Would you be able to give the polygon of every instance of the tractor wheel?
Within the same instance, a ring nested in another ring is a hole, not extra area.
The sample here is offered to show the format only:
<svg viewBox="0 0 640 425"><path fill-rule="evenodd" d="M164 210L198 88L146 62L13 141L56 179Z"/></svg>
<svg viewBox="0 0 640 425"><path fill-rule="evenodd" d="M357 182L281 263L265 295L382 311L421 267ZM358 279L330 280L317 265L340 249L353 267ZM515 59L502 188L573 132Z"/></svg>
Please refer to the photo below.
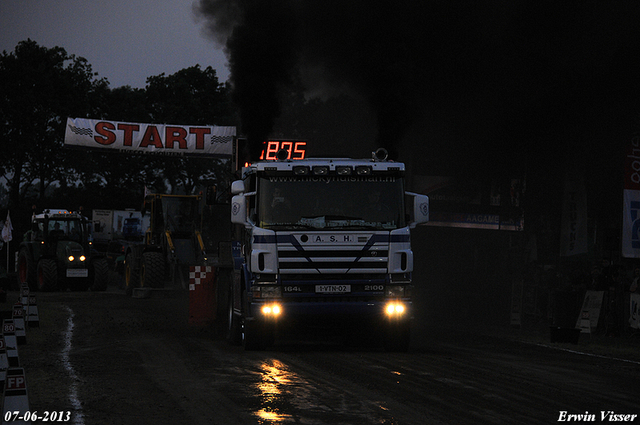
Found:
<svg viewBox="0 0 640 425"><path fill-rule="evenodd" d="M139 271L133 267L133 256L131 253L126 255L125 262L125 291L126 295L131 296L134 288L138 287L140 282L140 278Z"/></svg>
<svg viewBox="0 0 640 425"><path fill-rule="evenodd" d="M57 266L55 260L49 259L41 259L38 263L37 268L38 286L38 290L43 291L52 291L56 290L58 285L57 278Z"/></svg>
<svg viewBox="0 0 640 425"><path fill-rule="evenodd" d="M103 257L98 259L94 260L92 265L93 269L93 281L90 287L91 291L104 291L107 289L109 276L109 269L107 261Z"/></svg>
<svg viewBox="0 0 640 425"><path fill-rule="evenodd" d="M143 254L140 278L140 286L144 288L160 288L164 286L163 282L165 278L165 262L162 253L154 252L145 252Z"/></svg>
<svg viewBox="0 0 640 425"><path fill-rule="evenodd" d="M22 248L19 253L18 262L18 276L20 283L27 283L30 289L35 291L38 287L37 282L37 264L33 259L27 248Z"/></svg>

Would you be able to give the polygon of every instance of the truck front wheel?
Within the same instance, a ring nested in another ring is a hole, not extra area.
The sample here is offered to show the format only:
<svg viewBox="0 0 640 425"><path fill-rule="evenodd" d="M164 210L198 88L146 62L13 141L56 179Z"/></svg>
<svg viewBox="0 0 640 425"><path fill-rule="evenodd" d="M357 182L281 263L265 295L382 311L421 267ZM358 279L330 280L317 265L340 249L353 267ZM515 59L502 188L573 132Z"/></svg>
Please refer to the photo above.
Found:
<svg viewBox="0 0 640 425"><path fill-rule="evenodd" d="M234 313L233 295L230 293L228 298L227 339L232 345L240 345L242 342L242 331L240 321L240 317Z"/></svg>

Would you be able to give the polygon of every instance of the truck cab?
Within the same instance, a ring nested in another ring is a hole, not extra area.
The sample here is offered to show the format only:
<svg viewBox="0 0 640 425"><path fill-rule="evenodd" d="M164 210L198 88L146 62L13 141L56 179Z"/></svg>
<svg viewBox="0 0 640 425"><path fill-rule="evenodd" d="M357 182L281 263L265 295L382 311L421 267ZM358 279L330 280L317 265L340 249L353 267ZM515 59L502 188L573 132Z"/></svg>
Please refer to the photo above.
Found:
<svg viewBox="0 0 640 425"><path fill-rule="evenodd" d="M259 162L243 169L242 179L232 183L232 222L242 227L240 249L235 250L237 268L229 315L231 333L241 334L246 346L260 348L271 342L278 322L310 317L314 320L335 317L348 321L362 320L383 330L385 346L389 349L408 349L411 311L413 256L410 241L410 228L428 220L428 196L404 192L404 164L375 157L371 160L335 159L280 160Z"/></svg>

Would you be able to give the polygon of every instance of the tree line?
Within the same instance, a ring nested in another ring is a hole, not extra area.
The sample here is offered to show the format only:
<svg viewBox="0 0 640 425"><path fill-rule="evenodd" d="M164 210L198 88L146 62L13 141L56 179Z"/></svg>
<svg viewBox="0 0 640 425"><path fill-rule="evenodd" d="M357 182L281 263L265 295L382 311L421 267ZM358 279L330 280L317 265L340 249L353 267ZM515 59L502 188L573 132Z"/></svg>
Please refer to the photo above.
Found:
<svg viewBox="0 0 640 425"><path fill-rule="evenodd" d="M69 53L62 47L47 48L29 39L18 43L13 52L1 52L0 58L0 214L10 208L14 226L27 227L33 206L38 211L47 208L63 208L76 210L140 208L145 187L157 193L192 194L213 183L228 180L228 167L219 160L204 158L125 154L106 151L69 149L64 146L64 133L67 117L161 124L237 126L241 135L244 124L240 120L232 84L220 82L215 69L196 65L182 69L170 75L149 76L143 89L126 86L111 88L107 79L96 75L87 59ZM301 80L296 76L293 84L279 96L280 113L271 129L271 137L309 140L306 156L366 156L377 147L374 118L366 102L361 98L344 93L317 94L307 93Z"/></svg>
<svg viewBox="0 0 640 425"><path fill-rule="evenodd" d="M87 60L69 53L62 47L46 48L29 39L18 43L13 52L2 51L0 58L0 181L4 187L0 204L12 211L12 219L20 221L21 214L27 221L33 204L39 210L46 208L98 208L121 209L141 206L145 186L159 193L192 193L222 178L226 168L220 161L211 159L132 155L118 153L72 150L64 147L64 131L67 117L81 117L119 121L163 124L167 123L197 125L238 125L235 110L230 98L229 84L219 82L216 70L195 65L178 71L171 75L148 76L146 86L142 89L126 86L111 88L106 78L99 78Z"/></svg>

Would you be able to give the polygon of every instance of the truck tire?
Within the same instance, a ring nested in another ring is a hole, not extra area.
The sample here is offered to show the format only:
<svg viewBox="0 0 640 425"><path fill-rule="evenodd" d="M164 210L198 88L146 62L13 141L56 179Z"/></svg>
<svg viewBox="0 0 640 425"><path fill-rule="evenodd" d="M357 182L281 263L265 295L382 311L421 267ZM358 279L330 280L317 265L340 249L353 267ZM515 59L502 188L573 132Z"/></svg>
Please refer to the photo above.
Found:
<svg viewBox="0 0 640 425"><path fill-rule="evenodd" d="M131 296L133 292L133 289L138 287L140 282L139 270L134 267L133 255L130 253L125 256L125 291L126 295Z"/></svg>
<svg viewBox="0 0 640 425"><path fill-rule="evenodd" d="M22 248L19 253L18 262L18 275L19 283L27 283L30 289L34 291L38 289L37 278L37 265L32 256L29 252L27 248Z"/></svg>
<svg viewBox="0 0 640 425"><path fill-rule="evenodd" d="M402 320L400 321L390 321L385 324L383 339L383 346L385 350L389 352L404 352L408 351L410 343L410 320Z"/></svg>
<svg viewBox="0 0 640 425"><path fill-rule="evenodd" d="M162 253L154 252L146 252L143 253L140 277L140 286L144 288L160 288L164 286L163 283L165 276L165 262Z"/></svg>
<svg viewBox="0 0 640 425"><path fill-rule="evenodd" d="M41 259L38 263L37 267L38 285L38 290L43 291L52 291L56 290L58 285L57 278L57 266L55 260L49 259Z"/></svg>
<svg viewBox="0 0 640 425"><path fill-rule="evenodd" d="M100 258L93 261L92 265L93 271L93 281L90 287L91 291L105 291L108 285L109 269L107 261L103 258Z"/></svg>
<svg viewBox="0 0 640 425"><path fill-rule="evenodd" d="M242 331L240 323L240 318L234 314L234 308L232 291L231 290L228 299L228 303L227 334L227 340L233 345L240 345L242 342Z"/></svg>

